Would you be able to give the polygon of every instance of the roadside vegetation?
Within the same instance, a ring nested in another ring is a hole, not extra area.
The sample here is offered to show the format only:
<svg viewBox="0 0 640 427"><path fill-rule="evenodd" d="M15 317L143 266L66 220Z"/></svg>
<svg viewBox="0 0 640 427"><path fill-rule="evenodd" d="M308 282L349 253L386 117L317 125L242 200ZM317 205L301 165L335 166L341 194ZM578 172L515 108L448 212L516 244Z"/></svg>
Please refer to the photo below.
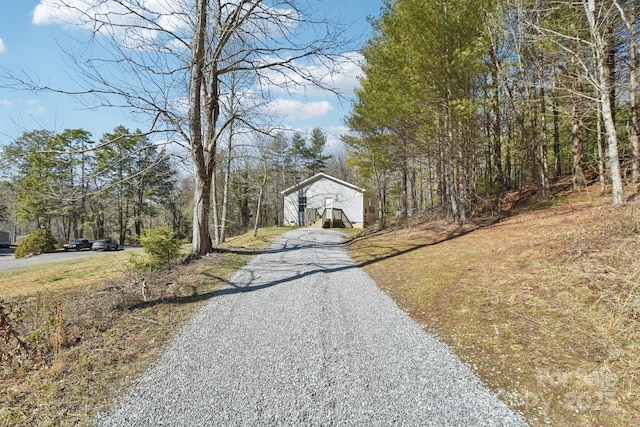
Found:
<svg viewBox="0 0 640 427"><path fill-rule="evenodd" d="M16 249L14 255L16 259L35 254L53 252L56 250L56 239L48 229L38 229L22 240Z"/></svg>
<svg viewBox="0 0 640 427"><path fill-rule="evenodd" d="M514 192L504 197L502 215L453 224L422 216L407 226L366 232L351 239L349 245L352 257L361 264L381 288L428 331L434 334L475 370L482 380L513 409L522 412L531 425L627 426L640 424L640 271L637 249L640 238L640 218L638 201L614 209L609 196L599 196L599 189L591 187L579 192L561 191L571 184L560 181L551 199L539 199L534 192Z"/></svg>
<svg viewBox="0 0 640 427"><path fill-rule="evenodd" d="M256 239L249 234L229 239L219 252L213 253L187 265L173 264L172 269L153 274L142 274L136 266L142 262L139 254L137 263L130 263L131 254L123 252L41 267L21 268L3 271L0 280L0 383L0 426L65 425L92 425L92 416L108 407L162 351L171 338L190 318L243 265L259 250L265 247L287 228L265 228ZM166 251L159 250L160 256L166 256ZM166 249L172 245L159 244Z"/></svg>

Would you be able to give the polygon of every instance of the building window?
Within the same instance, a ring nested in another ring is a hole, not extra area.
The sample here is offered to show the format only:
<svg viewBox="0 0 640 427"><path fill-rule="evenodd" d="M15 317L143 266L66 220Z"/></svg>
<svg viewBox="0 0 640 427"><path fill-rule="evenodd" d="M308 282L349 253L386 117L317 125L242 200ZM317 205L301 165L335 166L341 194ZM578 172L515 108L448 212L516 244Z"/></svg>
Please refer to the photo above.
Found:
<svg viewBox="0 0 640 427"><path fill-rule="evenodd" d="M307 204L307 197L305 196L300 195L298 199L299 212L303 214L306 210Z"/></svg>

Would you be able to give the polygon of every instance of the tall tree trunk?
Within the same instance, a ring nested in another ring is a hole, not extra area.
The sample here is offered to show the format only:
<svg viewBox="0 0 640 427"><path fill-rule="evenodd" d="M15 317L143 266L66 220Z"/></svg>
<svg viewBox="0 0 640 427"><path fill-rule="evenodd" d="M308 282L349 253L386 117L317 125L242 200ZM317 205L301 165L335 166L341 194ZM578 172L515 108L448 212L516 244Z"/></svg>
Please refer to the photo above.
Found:
<svg viewBox="0 0 640 427"><path fill-rule="evenodd" d="M417 160L414 158L410 169L409 178L410 193L411 197L410 207L415 211L420 207L420 201L418 195L417 174L415 162Z"/></svg>
<svg viewBox="0 0 640 427"><path fill-rule="evenodd" d="M205 44L206 40L207 12L208 0L197 0L196 18L197 22L196 29L192 42L192 54L191 73L189 91L189 110L190 144L192 160L194 165L195 179L192 246L192 255L203 255L211 251L212 245L209 228L209 214L211 203L211 183L213 170L210 166L211 153L205 148L206 141L204 140L202 126L202 95L204 88Z"/></svg>
<svg viewBox="0 0 640 427"><path fill-rule="evenodd" d="M582 110L579 97L574 95L572 98L572 117L571 138L572 160L572 189L586 188L586 179L584 171L584 140L582 130L582 122L581 118ZM582 88L575 77L572 86L572 91L576 94L580 92ZM575 57L571 57L571 70L577 69L576 61Z"/></svg>
<svg viewBox="0 0 640 427"><path fill-rule="evenodd" d="M587 16L595 50L597 74L600 96L600 102L602 110L602 117L607 137L607 143L609 151L609 168L611 176L612 188L612 204L616 206L624 203L624 194L619 157L617 136L612 106L612 89L610 86L610 80L611 76L607 67L605 55L611 51L606 48L606 43L596 23L596 13L595 0L587 0L586 8Z"/></svg>
<svg viewBox="0 0 640 427"><path fill-rule="evenodd" d="M402 155L401 164L402 184L401 195L401 204L402 220L406 220L408 215L408 157L406 152L407 144L404 140L401 143L401 157Z"/></svg>
<svg viewBox="0 0 640 427"><path fill-rule="evenodd" d="M228 206L230 180L233 145L233 141L235 134L235 121L237 105L236 97L237 93L236 74L232 72L229 99L229 107L230 121L228 122L227 149L227 154L224 173L224 179L222 193L222 202L220 226L220 231L216 238L216 244L222 243L226 241L226 229Z"/></svg>
<svg viewBox="0 0 640 427"><path fill-rule="evenodd" d="M210 174L207 173L203 174L196 174L194 196L194 215L193 222L194 227L193 244L194 254L202 255L210 252L212 248L212 243L209 228L209 219L211 203L211 187L212 179Z"/></svg>
<svg viewBox="0 0 640 427"><path fill-rule="evenodd" d="M383 169L381 173L380 183L381 187L379 187L379 212L380 222L381 228L386 228L387 222L388 221L387 214L387 209L388 181L386 170Z"/></svg>
<svg viewBox="0 0 640 427"><path fill-rule="evenodd" d="M118 213L118 219L119 233L118 240L120 245L125 245L126 233L128 223L127 219L128 215L128 202L126 203L122 201L121 195L118 195L120 199L118 205L119 206Z"/></svg>
<svg viewBox="0 0 640 427"><path fill-rule="evenodd" d="M531 74L532 84L526 86L526 92L529 108L529 119L530 129L529 152L531 178L535 181L538 188L539 193L542 193L542 188L539 170L538 159L539 146L538 139L538 121L537 100L536 102L537 93L536 86L542 83L536 81L537 77L537 73L533 72Z"/></svg>
<svg viewBox="0 0 640 427"><path fill-rule="evenodd" d="M265 158L264 164L263 175L261 184L259 188L256 211L254 226L253 233L253 238L257 237L258 230L261 217L262 201L264 190L267 181L268 171L267 164Z"/></svg>
<svg viewBox="0 0 640 427"><path fill-rule="evenodd" d="M214 171L212 178L212 194L211 217L213 221L213 245L218 246L221 241L220 237L221 231L221 225L222 221L219 214L218 205L219 196L218 193L218 176L217 171Z"/></svg>
<svg viewBox="0 0 640 427"><path fill-rule="evenodd" d="M557 68L554 63L553 70L553 76L552 80L553 88L551 96L552 97L553 129L553 143L554 165L554 179L558 179L562 172L560 145L560 110L557 86L558 88L558 75Z"/></svg>
<svg viewBox="0 0 640 427"><path fill-rule="evenodd" d="M226 226L227 218L230 181L231 169L232 141L232 132L228 136L227 154L227 158L225 164L224 179L223 183L222 206L222 211L220 229L220 233L219 238L221 243L226 241Z"/></svg>
<svg viewBox="0 0 640 427"><path fill-rule="evenodd" d="M534 107L530 113L530 128L531 126L530 135L530 154L529 154L531 165L531 175L535 182L538 187L540 194L542 191L541 176L539 172L538 157L538 148L539 150L538 138L537 108ZM530 98L533 104L535 104L534 100Z"/></svg>
<svg viewBox="0 0 640 427"><path fill-rule="evenodd" d="M640 190L640 125L638 115L638 72L637 51L638 46L636 38L637 35L635 3L630 6L630 17L628 25L629 31L629 37L630 67L629 71L630 75L630 97L631 119L632 127L630 135L633 150L632 167L632 180L634 187L634 192L637 194Z"/></svg>
<svg viewBox="0 0 640 427"><path fill-rule="evenodd" d="M470 165L466 163L467 157L464 142L465 141L462 123L458 120L457 127L457 150L456 173L457 178L456 182L459 205L459 219L464 222L467 218L467 212L469 205L469 194L468 190L470 187L470 178L473 172Z"/></svg>
<svg viewBox="0 0 640 427"><path fill-rule="evenodd" d="M606 193L606 171L605 154L603 144L602 118L601 107L600 103L597 103L597 115L596 136L596 140L598 155L598 168L599 174L600 194L603 195Z"/></svg>
<svg viewBox="0 0 640 427"><path fill-rule="evenodd" d="M546 102L544 86L542 79L541 78L540 95L541 117L541 144L540 148L541 168L541 193L544 198L550 194L549 169L547 148L548 146L547 126L546 117Z"/></svg>
<svg viewBox="0 0 640 427"><path fill-rule="evenodd" d="M572 144L572 185L573 189L578 189L586 187L586 180L583 167L584 157L584 143L581 128L581 122L578 111L577 100L574 99L572 110L572 126L571 130Z"/></svg>
<svg viewBox="0 0 640 427"><path fill-rule="evenodd" d="M606 54L606 61L605 65L609 94L609 101L611 112L612 121L615 123L616 119L617 89L616 91L616 57L615 36L610 26L606 30L606 37L603 44Z"/></svg>
<svg viewBox="0 0 640 427"><path fill-rule="evenodd" d="M492 120L491 129L492 145L493 177L494 181L498 184L501 190L504 190L505 185L502 167L501 115L499 90L498 61L497 56L493 49L491 51L491 78L492 82L491 86L492 96Z"/></svg>
<svg viewBox="0 0 640 427"><path fill-rule="evenodd" d="M454 155L452 151L451 142L452 140L451 129L449 129L446 143L445 144L445 161L444 165L445 173L444 172L445 180L445 185L449 208L449 213L453 221L460 221L460 209L458 196L457 192L456 177L455 175L456 163Z"/></svg>

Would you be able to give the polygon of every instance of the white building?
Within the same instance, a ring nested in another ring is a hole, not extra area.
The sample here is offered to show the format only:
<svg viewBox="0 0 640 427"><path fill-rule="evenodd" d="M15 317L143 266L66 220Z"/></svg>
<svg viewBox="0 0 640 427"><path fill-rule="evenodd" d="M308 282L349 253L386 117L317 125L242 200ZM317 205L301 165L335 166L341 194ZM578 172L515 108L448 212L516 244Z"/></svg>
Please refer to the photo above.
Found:
<svg viewBox="0 0 640 427"><path fill-rule="evenodd" d="M378 204L377 197L372 193L364 189L323 173L319 173L281 192L284 198L284 225L294 225L309 226L320 222L324 228L337 227L354 227L361 228L370 224L378 218Z"/></svg>

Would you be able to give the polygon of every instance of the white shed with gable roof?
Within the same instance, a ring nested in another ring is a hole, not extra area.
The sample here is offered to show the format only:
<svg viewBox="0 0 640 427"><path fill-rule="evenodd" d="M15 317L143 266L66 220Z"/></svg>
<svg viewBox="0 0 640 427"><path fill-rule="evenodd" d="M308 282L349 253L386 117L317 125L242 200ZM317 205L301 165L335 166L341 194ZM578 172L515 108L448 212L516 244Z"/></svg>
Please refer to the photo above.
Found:
<svg viewBox="0 0 640 427"><path fill-rule="evenodd" d="M284 225L309 226L320 223L324 228L335 227L352 227L361 228L368 225L377 219L378 205L377 197L367 190L323 173L319 173L283 191L284 203Z"/></svg>

